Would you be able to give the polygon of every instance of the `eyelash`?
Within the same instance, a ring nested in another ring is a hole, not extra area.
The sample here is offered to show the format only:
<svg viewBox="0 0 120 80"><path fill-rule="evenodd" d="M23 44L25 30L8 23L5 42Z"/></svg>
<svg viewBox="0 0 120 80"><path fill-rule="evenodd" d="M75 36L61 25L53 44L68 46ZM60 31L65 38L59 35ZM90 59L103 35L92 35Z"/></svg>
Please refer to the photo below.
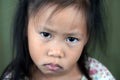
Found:
<svg viewBox="0 0 120 80"><path fill-rule="evenodd" d="M67 37L66 41L71 43L75 43L79 41L79 39L74 37Z"/></svg>
<svg viewBox="0 0 120 80"><path fill-rule="evenodd" d="M78 38L72 37L67 37L66 40L68 43L76 43L80 40ZM43 38L47 39L51 39L52 37L52 35L50 33L46 32L40 32L40 34Z"/></svg>
<svg viewBox="0 0 120 80"><path fill-rule="evenodd" d="M52 35L50 33L46 32L40 32L40 35L45 38L48 39L52 38Z"/></svg>

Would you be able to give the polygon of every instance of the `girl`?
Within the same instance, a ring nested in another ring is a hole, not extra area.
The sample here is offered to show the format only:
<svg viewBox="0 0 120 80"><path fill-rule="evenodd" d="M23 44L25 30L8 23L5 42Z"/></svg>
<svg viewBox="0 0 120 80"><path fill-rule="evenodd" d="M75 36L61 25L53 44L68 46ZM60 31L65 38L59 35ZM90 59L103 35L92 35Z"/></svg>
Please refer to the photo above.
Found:
<svg viewBox="0 0 120 80"><path fill-rule="evenodd" d="M56 80L115 80L111 74L106 67L105 67L99 62L95 59L88 57L87 55L90 45L95 46L95 44L99 42L100 46L102 46L105 42L105 32L102 20L101 11L100 11L102 7L101 4L101 0L19 0L18 8L17 10L14 28L13 39L13 45L14 53L16 53L16 55L14 59L4 72L1 77L2 80Z"/></svg>

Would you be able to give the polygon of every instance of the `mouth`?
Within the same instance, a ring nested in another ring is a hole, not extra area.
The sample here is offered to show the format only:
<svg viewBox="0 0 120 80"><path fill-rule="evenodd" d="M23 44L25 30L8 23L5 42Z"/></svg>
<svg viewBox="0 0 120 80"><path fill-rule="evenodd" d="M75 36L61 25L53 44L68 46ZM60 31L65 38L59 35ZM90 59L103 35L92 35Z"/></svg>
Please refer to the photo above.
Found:
<svg viewBox="0 0 120 80"><path fill-rule="evenodd" d="M48 70L53 71L58 71L62 69L62 67L60 65L51 63L46 64L42 65L48 69Z"/></svg>

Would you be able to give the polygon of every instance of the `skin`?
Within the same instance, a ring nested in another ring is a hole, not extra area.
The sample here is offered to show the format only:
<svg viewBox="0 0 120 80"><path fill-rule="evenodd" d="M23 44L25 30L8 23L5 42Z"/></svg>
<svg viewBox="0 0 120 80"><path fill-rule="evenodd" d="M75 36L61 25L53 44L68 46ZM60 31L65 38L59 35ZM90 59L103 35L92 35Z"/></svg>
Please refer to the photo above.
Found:
<svg viewBox="0 0 120 80"><path fill-rule="evenodd" d="M35 80L77 80L81 78L82 74L80 70L78 68L77 62L79 59L82 53L82 51L87 41L87 40L86 21L85 16L82 10L79 11L73 6L68 7L56 13L50 17L51 14L56 7L57 6L52 6L54 7L45 7L43 8L34 16L31 15L29 20L28 27L28 43L30 55L34 63L37 67L37 70L34 70L33 73L32 79ZM54 71L51 70L47 67L43 65L49 63L56 64L62 67L62 68L59 69ZM46 33L47 33L47 35L43 34ZM72 36L72 40L71 38Z"/></svg>

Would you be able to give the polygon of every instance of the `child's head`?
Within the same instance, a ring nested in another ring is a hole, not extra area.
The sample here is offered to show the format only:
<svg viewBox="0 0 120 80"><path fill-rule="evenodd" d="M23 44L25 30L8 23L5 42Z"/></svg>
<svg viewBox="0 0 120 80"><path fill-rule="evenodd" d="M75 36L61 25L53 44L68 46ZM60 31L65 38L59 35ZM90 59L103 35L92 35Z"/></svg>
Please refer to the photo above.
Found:
<svg viewBox="0 0 120 80"><path fill-rule="evenodd" d="M56 6L54 5L52 6L45 6L42 8L41 8L39 12L34 16L31 15L29 18L28 25L28 32L27 36L28 38L28 42L29 52L32 59L35 64L39 69L42 73L46 74L50 74L54 75L58 74L59 75L63 74L72 72L79 71L79 69L76 69L78 65L77 66L77 61L78 61L81 55L83 49L86 44L87 40L86 20L85 17L84 12L81 10L78 11L75 6L70 6L60 11L55 13L50 17L50 16L52 13L56 8Z"/></svg>
<svg viewBox="0 0 120 80"><path fill-rule="evenodd" d="M15 71L16 75L20 73L17 72L21 72L25 74L23 75L28 75L32 66L35 64L40 71L45 74L51 74L55 75L56 73L61 74L76 70L77 65L78 66L82 73L89 77L88 74L87 70L85 67L85 61L87 58L87 50L89 47L88 43L89 45L93 40L95 44L96 42L104 40L105 39L102 39L104 35L104 31L101 18L100 7L100 1L103 1L101 0L19 0L19 7L17 13L14 29L14 46L16 50L15 50L17 54L16 55L15 63L13 64L17 64ZM23 64L22 68L19 66Z"/></svg>

